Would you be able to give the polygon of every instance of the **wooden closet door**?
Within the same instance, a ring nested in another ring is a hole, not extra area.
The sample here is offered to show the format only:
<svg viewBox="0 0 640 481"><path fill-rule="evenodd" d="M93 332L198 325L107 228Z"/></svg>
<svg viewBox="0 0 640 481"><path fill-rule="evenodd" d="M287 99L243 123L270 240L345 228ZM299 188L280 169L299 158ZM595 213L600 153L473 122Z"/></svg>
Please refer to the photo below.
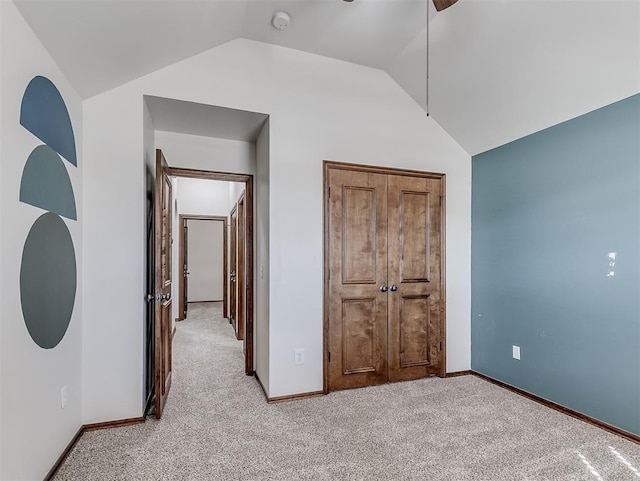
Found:
<svg viewBox="0 0 640 481"><path fill-rule="evenodd" d="M229 216L230 232L230 254L230 307L229 321L233 326L235 332L237 332L237 203L233 208Z"/></svg>
<svg viewBox="0 0 640 481"><path fill-rule="evenodd" d="M331 390L360 387L387 382L387 293L379 289L387 283L387 218L386 175L380 174L348 171L339 169L329 169L328 228L329 232L328 245L329 266L328 387Z"/></svg>
<svg viewBox="0 0 640 481"><path fill-rule="evenodd" d="M236 313L236 319L237 329L236 336L238 340L244 340L246 319L245 320L246 304L245 300L246 294L245 271L245 258L246 248L245 244L246 230L245 199L244 191L237 203L237 226L236 230L237 244L236 288L237 292ZM243 350L246 354L246 346L243 346Z"/></svg>
<svg viewBox="0 0 640 481"><path fill-rule="evenodd" d="M441 322L444 315L444 302L441 290L441 279L442 233L441 210L442 180L398 175L388 175L388 228L389 308L389 381L396 381L413 379L440 374L443 367L442 345L443 335Z"/></svg>

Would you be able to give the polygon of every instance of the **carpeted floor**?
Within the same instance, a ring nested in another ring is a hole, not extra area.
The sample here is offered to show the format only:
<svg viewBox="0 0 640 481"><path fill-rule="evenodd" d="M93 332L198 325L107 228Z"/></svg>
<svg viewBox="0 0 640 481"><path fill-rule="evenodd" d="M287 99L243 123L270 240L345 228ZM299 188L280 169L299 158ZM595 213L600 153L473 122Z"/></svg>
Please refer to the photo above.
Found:
<svg viewBox="0 0 640 481"><path fill-rule="evenodd" d="M234 339L231 326L221 316L221 304L190 304L188 319L178 324L174 344L173 385L162 421L148 420L145 424L85 433L56 475L55 480L419 480L483 481L518 480L602 480L619 481L640 479L640 446L547 408L473 376L444 379L436 378L333 393L323 397L268 405L255 379L243 374L242 343Z"/></svg>

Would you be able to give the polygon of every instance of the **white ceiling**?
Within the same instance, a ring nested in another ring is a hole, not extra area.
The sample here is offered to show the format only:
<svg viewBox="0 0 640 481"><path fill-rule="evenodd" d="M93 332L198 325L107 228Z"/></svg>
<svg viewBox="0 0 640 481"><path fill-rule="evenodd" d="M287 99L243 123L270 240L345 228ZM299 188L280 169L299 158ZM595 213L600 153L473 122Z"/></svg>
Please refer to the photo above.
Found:
<svg viewBox="0 0 640 481"><path fill-rule="evenodd" d="M426 109L426 16L430 5L430 113L468 153L475 154L633 94L640 92L640 0L463 0L437 14L429 0L356 0L350 3L339 0L14 0L23 16L84 99L178 61L239 37L276 44L385 70L421 106ZM293 18L288 30L279 33L269 24L275 10L286 10Z"/></svg>
<svg viewBox="0 0 640 481"><path fill-rule="evenodd" d="M397 54L425 28L427 0L360 0L350 3L339 0L14 0L17 7L64 72L68 75L82 97L86 98L239 37L266 42L382 69L391 63ZM292 21L287 31L278 31L270 24L273 13L282 9L291 15Z"/></svg>

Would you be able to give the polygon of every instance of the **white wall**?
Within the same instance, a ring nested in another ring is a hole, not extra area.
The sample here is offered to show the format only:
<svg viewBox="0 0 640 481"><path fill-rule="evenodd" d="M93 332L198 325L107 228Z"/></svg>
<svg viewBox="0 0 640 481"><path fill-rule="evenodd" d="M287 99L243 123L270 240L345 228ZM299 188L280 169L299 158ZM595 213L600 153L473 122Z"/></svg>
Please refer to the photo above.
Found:
<svg viewBox="0 0 640 481"><path fill-rule="evenodd" d="M126 182L119 182L119 201L129 208L111 209L106 203L86 202L87 215L103 220L105 239L117 240L122 262L95 256L95 262L87 272L87 288L100 287L100 278L110 279L111 293L124 302L101 312L102 321L120 336L135 340L140 313L142 257L140 251L141 221L132 207L141 203L142 97L147 94L270 114L269 214L269 395L276 396L322 390L322 172L324 159L447 173L447 306L448 372L470 368L470 157L382 71L280 47L238 39L85 101L85 127L86 153L95 165L109 164L109 169L96 168L84 181L95 187L126 178ZM119 378L118 385L97 390L99 395L110 396L130 400L139 389L135 363L124 369L119 364L106 366ZM125 361L139 357L139 347L118 346L118 355ZM306 364L297 367L293 364L294 348L306 348ZM127 418L128 411L114 403L109 414ZM100 303L92 299L92 312Z"/></svg>
<svg viewBox="0 0 640 481"><path fill-rule="evenodd" d="M4 55L3 53L2 44L0 43L0 134L4 131L2 130L3 122L3 116L1 113L5 111L4 107L3 94L4 75L3 60ZM0 4L0 42L3 42L5 38L2 36L3 14L3 9ZM2 271L2 251L2 237L0 234L0 286L2 281L1 275ZM2 423L2 383L0 379L0 426ZM2 162L3 160L1 146L0 147L0 185L1 187L3 178L2 171ZM0 476L2 472L2 437L0 434ZM0 377L3 372L2 365L2 346L0 341ZM0 307L0 340L3 339L2 328L2 311ZM3 219L2 200L2 195L0 195L0 219ZM0 291L0 302L4 302Z"/></svg>
<svg viewBox="0 0 640 481"><path fill-rule="evenodd" d="M255 143L171 132L156 131L155 135L156 141L156 147L162 150L170 166L225 172L251 174L255 172Z"/></svg>
<svg viewBox="0 0 640 481"><path fill-rule="evenodd" d="M228 193L228 198L229 206L228 215L240 198L245 191L245 187L244 183L239 183L230 183Z"/></svg>
<svg viewBox="0 0 640 481"><path fill-rule="evenodd" d="M189 178L177 178L178 190L178 206L179 214L184 215L199 215L222 216L228 216L230 208L228 194L230 182L203 179Z"/></svg>
<svg viewBox="0 0 640 481"><path fill-rule="evenodd" d="M43 479L80 427L82 405L81 344L83 317L82 258L83 254L82 225L84 220L82 180L85 158L82 154L82 111L80 98L26 24L12 2L0 2L0 139L0 227L0 267L0 364L1 368L0 443L0 480L26 480ZM78 161L77 168L64 161L74 189L78 221L63 219L71 234L76 255L77 287L74 309L67 332L59 344L51 349L41 349L31 338L26 328L21 309L19 283L20 269L23 247L28 233L36 219L45 212L41 209L19 202L19 191L23 168L31 150L43 143L19 124L21 98L28 84L35 75L45 75L56 85L63 97L70 115L75 136ZM61 410L60 391L63 386L68 387L68 405Z"/></svg>
<svg viewBox="0 0 640 481"><path fill-rule="evenodd" d="M192 219L187 221L188 235L187 247L189 276L188 281L188 302L223 301L223 261L224 257L223 240L225 233L225 221L196 220Z"/></svg>
<svg viewBox="0 0 640 481"><path fill-rule="evenodd" d="M254 212L255 223L254 240L256 275L254 279L256 297L255 310L255 322L254 343L255 347L254 366L257 375L267 391L268 397L269 375L269 278L270 274L269 265L269 184L270 143L269 120L267 120L260 133L256 143L256 172Z"/></svg>
<svg viewBox="0 0 640 481"><path fill-rule="evenodd" d="M89 159L84 168L84 194L84 315L85 323L83 335L83 424L137 417L143 413L144 371L144 354L146 243L145 184L146 162L156 162L145 150L143 131L150 128L143 116L144 104L142 96L123 98L115 90L83 102L84 130L84 156ZM94 117L98 110L103 118L97 122Z"/></svg>

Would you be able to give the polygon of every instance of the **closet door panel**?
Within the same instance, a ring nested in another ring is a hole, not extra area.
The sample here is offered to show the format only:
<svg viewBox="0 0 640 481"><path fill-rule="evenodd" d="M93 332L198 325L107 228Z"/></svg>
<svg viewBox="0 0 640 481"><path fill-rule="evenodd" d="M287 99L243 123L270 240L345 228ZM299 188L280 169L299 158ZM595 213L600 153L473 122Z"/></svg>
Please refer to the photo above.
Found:
<svg viewBox="0 0 640 481"><path fill-rule="evenodd" d="M329 269L329 282L328 385L330 390L359 387L387 382L387 294L379 289L387 280L387 224L386 175L331 169L329 173L329 243L328 247Z"/></svg>
<svg viewBox="0 0 640 481"><path fill-rule="evenodd" d="M441 343L443 336L441 329L441 318L443 307L440 285L442 248L441 243L441 180L398 175L388 175L388 279L390 284L388 322L389 380L394 381L414 379L439 374L442 366Z"/></svg>

